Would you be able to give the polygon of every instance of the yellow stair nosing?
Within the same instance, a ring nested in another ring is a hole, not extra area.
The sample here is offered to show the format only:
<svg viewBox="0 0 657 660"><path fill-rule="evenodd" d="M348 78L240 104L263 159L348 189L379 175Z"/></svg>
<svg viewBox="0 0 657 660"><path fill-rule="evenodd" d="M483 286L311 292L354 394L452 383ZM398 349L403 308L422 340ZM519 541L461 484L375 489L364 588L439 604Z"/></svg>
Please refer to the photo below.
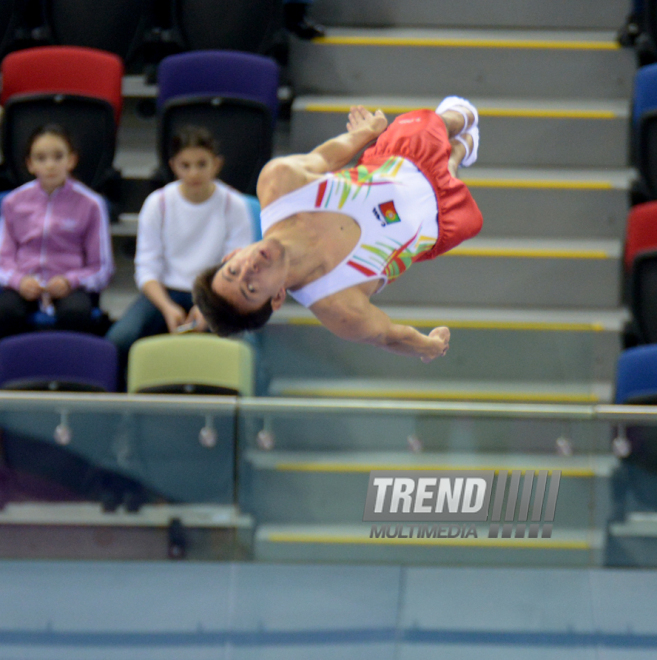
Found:
<svg viewBox="0 0 657 660"><path fill-rule="evenodd" d="M594 393L568 394L548 392L540 393L513 392L465 391L435 391L415 390L345 389L315 387L301 388L288 387L282 389L280 396L289 397L319 397L356 398L384 398L420 400L484 401L508 401L566 403L601 403L601 397Z"/></svg>
<svg viewBox="0 0 657 660"><path fill-rule="evenodd" d="M442 324L452 328L501 330L567 332L603 332L607 329L604 324L596 322L587 323L549 322L494 321L457 320L447 318L425 319L401 318L395 317L391 319L396 323L417 327L432 328ZM304 326L322 326L321 322L315 317L302 316L296 318L292 317L285 320L277 320L281 324Z"/></svg>
<svg viewBox="0 0 657 660"><path fill-rule="evenodd" d="M548 109L528 108L494 108L478 107L478 113L480 117L544 118L567 119L613 119L622 118L619 113L609 110ZM307 112L349 112L351 106L347 104L311 103L300 109ZM422 108L417 106L381 105L380 109L390 114L401 114ZM379 109L371 107L372 110Z"/></svg>
<svg viewBox="0 0 657 660"><path fill-rule="evenodd" d="M506 247L489 247L469 246L465 244L457 247L441 256L491 257L502 258L536 258L559 259L579 259L602 260L616 258L606 250L596 249L578 249L540 248Z"/></svg>
<svg viewBox="0 0 657 660"><path fill-rule="evenodd" d="M434 546L445 545L467 547L501 547L517 549L583 550L590 550L592 546L588 541L573 541L554 539L499 539L480 538L475 540L458 538L452 539L379 539L374 538L343 535L337 535L298 533L283 533L279 532L267 534L266 540L275 543L302 543L384 545L430 545Z"/></svg>
<svg viewBox="0 0 657 660"><path fill-rule="evenodd" d="M474 465L461 466L449 464L419 465L398 463L392 464L375 463L367 464L337 463L305 462L281 462L275 464L275 470L282 472L344 473L367 473L378 470L493 470L496 474L502 471L520 470L523 474L527 470L534 472L532 468L521 468L504 466ZM562 477L594 478L596 474L592 468L553 468L548 470L549 474L554 470L559 469Z"/></svg>
<svg viewBox="0 0 657 660"><path fill-rule="evenodd" d="M468 38L464 37L449 38L445 37L404 37L329 35L313 39L312 43L317 45L382 46L409 47L436 47L521 49L544 50L597 50L601 51L620 50L621 46L616 41L588 40L525 39Z"/></svg>

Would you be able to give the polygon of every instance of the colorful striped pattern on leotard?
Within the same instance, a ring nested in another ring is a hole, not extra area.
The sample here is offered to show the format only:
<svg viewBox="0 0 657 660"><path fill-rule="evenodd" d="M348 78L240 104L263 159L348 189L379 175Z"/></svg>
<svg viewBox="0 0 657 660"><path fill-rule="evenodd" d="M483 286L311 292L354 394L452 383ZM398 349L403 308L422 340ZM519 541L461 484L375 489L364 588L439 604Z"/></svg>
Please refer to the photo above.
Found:
<svg viewBox="0 0 657 660"><path fill-rule="evenodd" d="M293 297L306 306L332 293L370 280L381 279L383 285L396 279L422 254L432 248L438 237L437 206L433 190L425 178L411 162L400 157L391 157L379 166L361 166L332 173L282 197L263 209L261 216L263 235L275 223L299 212L326 211L343 213L353 218L361 229L360 239L348 257L330 272L299 290L289 292Z"/></svg>

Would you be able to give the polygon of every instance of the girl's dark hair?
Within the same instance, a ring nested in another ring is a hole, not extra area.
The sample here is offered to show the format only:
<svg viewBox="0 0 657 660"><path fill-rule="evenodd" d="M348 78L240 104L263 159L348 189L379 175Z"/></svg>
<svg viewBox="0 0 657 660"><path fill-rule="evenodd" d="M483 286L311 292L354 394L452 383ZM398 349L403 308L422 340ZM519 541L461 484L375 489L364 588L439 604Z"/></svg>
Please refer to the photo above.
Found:
<svg viewBox="0 0 657 660"><path fill-rule="evenodd" d="M202 148L208 150L215 156L219 156L220 154L218 141L213 136L209 130L203 127L188 125L177 131L172 138L170 148L170 158L174 157L183 150L187 148Z"/></svg>
<svg viewBox="0 0 657 660"><path fill-rule="evenodd" d="M42 136L47 135L55 135L64 141L72 153L77 153L76 149L70 134L64 127L58 124L53 123L40 126L33 131L28 140L25 157L26 160L30 157L31 151L35 141Z"/></svg>
<svg viewBox="0 0 657 660"><path fill-rule="evenodd" d="M247 313L243 313L236 309L234 305L218 294L212 288L212 282L217 272L223 267L223 263L205 270L196 277L193 287L193 299L213 332L221 336L228 336L240 333L244 331L251 331L261 328L267 323L273 312L271 299L267 301L258 309Z"/></svg>

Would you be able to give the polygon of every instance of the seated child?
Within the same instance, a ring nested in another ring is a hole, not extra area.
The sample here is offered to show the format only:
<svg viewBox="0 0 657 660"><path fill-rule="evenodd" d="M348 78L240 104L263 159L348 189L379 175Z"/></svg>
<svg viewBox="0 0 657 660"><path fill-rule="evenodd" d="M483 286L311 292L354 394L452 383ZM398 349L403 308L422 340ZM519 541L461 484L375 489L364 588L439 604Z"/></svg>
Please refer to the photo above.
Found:
<svg viewBox="0 0 657 660"><path fill-rule="evenodd" d="M119 350L123 369L126 365L130 346L140 338L168 332L173 334L183 325L193 324L193 331L206 331L207 324L192 300L192 286L196 275L209 266L219 261L234 249L248 245L252 240L251 212L243 195L216 179L224 163L213 137L206 129L190 126L183 129L173 137L170 164L177 180L154 192L146 199L139 215L135 269L135 281L141 293L122 318L113 325L106 336Z"/></svg>
<svg viewBox="0 0 657 660"><path fill-rule="evenodd" d="M2 224L0 245L0 337L30 330L29 317L40 308L56 316L55 328L88 332L93 330L92 310L98 305L99 294L107 285L114 271L108 216L105 203L100 196L70 176L77 163L77 155L67 131L55 124L38 128L32 135L28 143L26 163L28 171L37 178L13 191L2 201Z"/></svg>

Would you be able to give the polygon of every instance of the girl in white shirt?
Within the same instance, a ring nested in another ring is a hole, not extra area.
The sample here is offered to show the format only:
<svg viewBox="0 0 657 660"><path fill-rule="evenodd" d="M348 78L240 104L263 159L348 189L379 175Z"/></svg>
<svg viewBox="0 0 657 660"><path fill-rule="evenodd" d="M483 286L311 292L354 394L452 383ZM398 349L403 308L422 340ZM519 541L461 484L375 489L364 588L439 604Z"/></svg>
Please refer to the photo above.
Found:
<svg viewBox="0 0 657 660"><path fill-rule="evenodd" d="M108 332L107 336L118 348L125 367L130 346L138 339L157 334L176 332L181 325L194 324L194 331L205 331L207 326L197 307L193 305L191 290L196 274L220 261L235 248L247 246L254 239L249 207L241 194L216 179L224 162L210 132L203 128L189 126L183 129L173 138L170 163L177 180L154 192L146 199L139 216L135 270L135 280L141 293L124 315Z"/></svg>

